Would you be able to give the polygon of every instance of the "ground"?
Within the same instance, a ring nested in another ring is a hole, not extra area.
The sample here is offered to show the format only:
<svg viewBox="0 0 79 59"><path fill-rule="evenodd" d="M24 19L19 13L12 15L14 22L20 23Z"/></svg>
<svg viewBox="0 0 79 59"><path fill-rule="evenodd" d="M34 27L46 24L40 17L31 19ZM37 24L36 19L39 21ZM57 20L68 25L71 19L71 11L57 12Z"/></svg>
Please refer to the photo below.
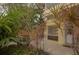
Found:
<svg viewBox="0 0 79 59"><path fill-rule="evenodd" d="M46 40L44 43L44 49L43 47L44 51L45 51L49 53L49 54L56 55L73 55L73 51L72 48L66 47L63 46L59 44L54 42L55 41L50 40Z"/></svg>
<svg viewBox="0 0 79 59"><path fill-rule="evenodd" d="M41 46L40 43L40 39L38 42L39 42L38 46L39 48L42 47L40 48L46 52L46 54L51 55L73 55L74 53L73 54L73 49L69 47L66 47L62 45L55 41L51 40L44 40L46 41L42 40L41 42ZM34 40L30 43L35 47L36 46L37 47L36 41L37 43L37 41Z"/></svg>

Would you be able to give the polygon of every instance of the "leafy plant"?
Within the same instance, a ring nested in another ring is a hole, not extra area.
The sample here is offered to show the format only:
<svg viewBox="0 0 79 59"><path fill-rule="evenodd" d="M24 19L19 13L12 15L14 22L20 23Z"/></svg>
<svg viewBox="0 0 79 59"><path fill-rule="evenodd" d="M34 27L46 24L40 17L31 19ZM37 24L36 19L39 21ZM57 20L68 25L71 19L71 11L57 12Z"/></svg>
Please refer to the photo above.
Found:
<svg viewBox="0 0 79 59"><path fill-rule="evenodd" d="M4 12L0 14L0 45L1 47L8 46L11 41L17 42L21 42L17 40L18 36L18 33L20 29L24 29L28 31L29 32L33 31L31 30L33 29L39 25L42 20L40 19L43 17L38 17L37 14L40 15L41 15L40 10L41 9L36 9L33 7L29 6L26 4L3 4L3 6L2 6L4 10ZM29 36L30 38L30 33ZM32 39L31 37L30 39Z"/></svg>

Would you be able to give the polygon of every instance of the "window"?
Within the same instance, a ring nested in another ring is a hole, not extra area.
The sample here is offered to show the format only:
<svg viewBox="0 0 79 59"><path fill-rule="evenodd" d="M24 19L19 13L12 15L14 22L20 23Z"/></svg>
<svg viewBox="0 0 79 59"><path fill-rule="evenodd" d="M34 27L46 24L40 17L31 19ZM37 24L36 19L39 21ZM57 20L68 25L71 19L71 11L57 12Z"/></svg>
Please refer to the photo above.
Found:
<svg viewBox="0 0 79 59"><path fill-rule="evenodd" d="M49 40L53 40L58 41L58 28L55 26L48 26L48 38Z"/></svg>

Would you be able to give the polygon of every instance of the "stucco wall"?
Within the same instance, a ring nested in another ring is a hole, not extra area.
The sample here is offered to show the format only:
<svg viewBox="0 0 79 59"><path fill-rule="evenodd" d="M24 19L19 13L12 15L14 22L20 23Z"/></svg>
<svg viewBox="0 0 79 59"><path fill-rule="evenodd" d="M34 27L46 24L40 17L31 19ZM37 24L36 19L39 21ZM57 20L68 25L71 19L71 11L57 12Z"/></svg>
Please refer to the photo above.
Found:
<svg viewBox="0 0 79 59"><path fill-rule="evenodd" d="M58 43L62 45L65 43L64 31L64 27L63 24L61 24L62 32L59 28L58 31L58 41L55 41L53 42ZM52 19L51 20L47 20L46 22L46 26L45 35L45 39L48 40L48 26L56 26L56 25ZM52 39L51 41L53 41ZM52 44L53 44L53 43L52 42Z"/></svg>

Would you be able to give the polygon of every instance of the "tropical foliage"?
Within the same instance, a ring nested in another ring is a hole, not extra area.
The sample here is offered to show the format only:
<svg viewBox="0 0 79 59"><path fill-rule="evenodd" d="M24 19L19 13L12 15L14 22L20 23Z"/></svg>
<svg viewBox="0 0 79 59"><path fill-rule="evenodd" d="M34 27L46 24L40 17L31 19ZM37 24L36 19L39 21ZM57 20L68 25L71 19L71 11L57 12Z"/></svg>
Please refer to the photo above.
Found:
<svg viewBox="0 0 79 59"><path fill-rule="evenodd" d="M28 31L29 32L33 29L38 25L39 25L41 21L43 21L41 16L39 15L43 13L39 12L40 10L40 9L33 7L37 5L32 6L34 5L22 4L3 4L2 6L4 10L4 12L0 14L0 45L1 47L8 46L11 41L18 42L19 42L18 39L19 41L18 37L18 33L20 29L24 29Z"/></svg>
<svg viewBox="0 0 79 59"><path fill-rule="evenodd" d="M55 23L58 27L59 28L61 29L60 25L61 25L63 21L67 20L76 25L77 27L78 25L76 21L77 19L78 21L77 16L79 15L75 12L76 8L78 11L78 7L79 5L77 4L58 4L58 5L50 9L51 12L53 17L55 18L54 21Z"/></svg>
<svg viewBox="0 0 79 59"><path fill-rule="evenodd" d="M78 47L78 42L77 43L76 40L78 41L78 38L76 39L74 38L74 31L73 27L78 27L79 29L79 15L77 10L79 10L79 4L60 4L54 7L50 10L52 12L52 16L55 18L54 21L56 25L57 25L59 29L61 29L62 32L61 24L64 22L65 23L64 21L69 21L70 23L70 25L69 32L72 33L73 39L72 38L73 41L73 45L72 43L73 48L72 46L74 53L75 54L79 54L79 47L78 49L79 45Z"/></svg>

